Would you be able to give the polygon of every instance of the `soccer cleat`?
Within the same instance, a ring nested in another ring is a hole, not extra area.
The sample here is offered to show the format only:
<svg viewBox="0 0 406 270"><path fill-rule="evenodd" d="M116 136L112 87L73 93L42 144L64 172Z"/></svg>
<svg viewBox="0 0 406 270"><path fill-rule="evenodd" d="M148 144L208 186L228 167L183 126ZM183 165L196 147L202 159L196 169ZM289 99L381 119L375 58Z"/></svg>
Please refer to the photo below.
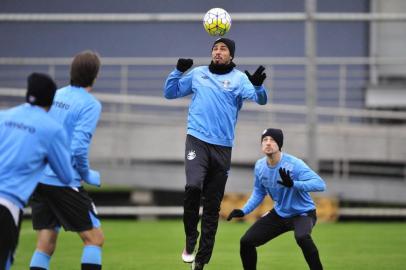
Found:
<svg viewBox="0 0 406 270"><path fill-rule="evenodd" d="M203 264L193 261L191 268L191 270L203 270L204 264Z"/></svg>
<svg viewBox="0 0 406 270"><path fill-rule="evenodd" d="M189 254L186 250L186 248L185 248L182 253L181 257L182 257L183 262L187 263L191 263L193 262L195 258L195 254L193 253Z"/></svg>

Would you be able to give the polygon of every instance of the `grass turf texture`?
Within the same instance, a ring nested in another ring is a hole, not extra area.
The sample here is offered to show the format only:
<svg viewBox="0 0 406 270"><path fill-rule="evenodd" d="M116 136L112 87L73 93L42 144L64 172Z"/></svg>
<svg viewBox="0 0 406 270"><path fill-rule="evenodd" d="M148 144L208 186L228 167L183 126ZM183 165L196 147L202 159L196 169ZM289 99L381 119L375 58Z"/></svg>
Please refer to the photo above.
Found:
<svg viewBox="0 0 406 270"><path fill-rule="evenodd" d="M406 223L337 223L333 224L318 224L315 228L312 235L318 247L325 269L350 270L376 269L385 270L405 269L406 263L405 249L406 245ZM189 269L188 265L181 262L180 255L184 244L183 227L181 220L160 221L102 220L106 240L103 252L103 269L123 270L128 269L156 270ZM258 269L279 269L300 270L307 269L304 259L294 240L293 233L289 232L258 248ZM237 222L224 222L220 223L213 255L210 264L204 268L210 270L221 270L242 269L239 254L239 240L250 224ZM82 249L81 241L76 234L72 233L61 232L56 252L51 262L51 269L65 270L80 269L80 260ZM27 219L23 224L20 237L20 241L13 269L28 269L30 258L35 247L35 233L31 228L31 222Z"/></svg>

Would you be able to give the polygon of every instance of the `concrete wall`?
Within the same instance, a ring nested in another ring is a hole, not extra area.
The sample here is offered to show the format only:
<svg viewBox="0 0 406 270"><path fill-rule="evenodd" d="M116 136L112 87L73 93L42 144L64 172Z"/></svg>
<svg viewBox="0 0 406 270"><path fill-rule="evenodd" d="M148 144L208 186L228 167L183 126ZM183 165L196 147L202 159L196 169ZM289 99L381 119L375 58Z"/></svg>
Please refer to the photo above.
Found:
<svg viewBox="0 0 406 270"><path fill-rule="evenodd" d="M185 179L183 162L184 154L185 128L184 121L179 120L160 125L149 125L141 124L130 126L123 125L99 127L96 133L91 151L91 158L93 166L101 171L104 184L131 186L139 188L151 189L183 190L185 183ZM320 125L319 130L319 155L322 160L358 160L374 162L403 163L406 159L406 126L380 126L372 125L358 126L346 125L342 126ZM322 175L328 184L328 189L323 195L334 196L342 200L405 203L406 181L381 178L370 179L364 176L345 178L337 178L332 174ZM265 124L257 124L240 122L237 131L236 142L233 151L233 164L231 169L226 192L250 192L252 188L253 178L252 172L255 161L262 156L260 149L259 138ZM275 124L270 126L281 127L285 133L284 151L302 158L306 156L305 126L299 125Z"/></svg>
<svg viewBox="0 0 406 270"><path fill-rule="evenodd" d="M185 178L183 165L185 130L183 125L180 121L178 125L162 126L148 126L118 129L100 127L97 131L92 148L91 155L92 163L96 169L100 169L104 183L108 185L121 185L149 189L182 190L185 184ZM406 127L342 127L322 126L319 134L321 159L335 159L346 158L360 160L399 162L406 160ZM369 179L365 177L358 177L347 179L338 179L331 175L324 175L328 188L324 195L333 196L343 200L406 203L406 185L404 181L384 179ZM263 127L250 125L237 130L237 136L236 145L233 150L233 164L231 169L226 192L248 192L252 191L253 177L252 172L255 160L261 157L259 142L259 135ZM280 125L285 131L284 151L304 158L305 152L304 127L292 127ZM247 164L243 166L236 165L242 163Z"/></svg>
<svg viewBox="0 0 406 270"><path fill-rule="evenodd" d="M163 161L183 161L184 155L185 129L185 121L180 121L165 125L146 125L114 127L99 127L95 135L91 153L93 159L123 159ZM331 160L340 159L387 162L404 162L406 158L406 126L390 126L366 125L362 126L342 125L320 125L318 134L319 156L321 160ZM262 156L260 150L260 135L263 129L269 127L261 123L256 124L240 122L236 132L235 146L233 150L233 161L237 163L250 164ZM302 158L306 157L306 130L304 125L287 125L274 123L270 126L276 126L284 129L285 139L283 150Z"/></svg>

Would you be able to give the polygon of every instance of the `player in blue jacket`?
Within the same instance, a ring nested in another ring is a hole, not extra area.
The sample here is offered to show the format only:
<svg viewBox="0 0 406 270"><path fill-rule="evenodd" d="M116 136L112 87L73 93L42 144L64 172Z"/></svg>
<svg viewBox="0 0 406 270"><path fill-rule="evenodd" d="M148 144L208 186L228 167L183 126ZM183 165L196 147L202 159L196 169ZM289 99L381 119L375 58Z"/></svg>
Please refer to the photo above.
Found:
<svg viewBox="0 0 406 270"><path fill-rule="evenodd" d="M62 126L51 118L47 112L51 106L57 88L54 82L49 76L38 73L33 73L28 78L28 84L26 97L27 103L4 111L0 111L0 270L10 269L13 259L13 255L17 245L20 228L22 210L33 192L47 163L55 172L63 183L68 184L73 181L74 175L72 168L68 166L71 162L71 158L67 138Z"/></svg>
<svg viewBox="0 0 406 270"><path fill-rule="evenodd" d="M304 256L311 270L318 270L323 269L320 260L318 250L311 237L311 232L316 223L316 208L309 192L319 192L324 191L326 187L324 181L300 159L281 151L283 143L283 135L282 130L270 128L263 132L262 137L262 151L266 156L258 160L255 165L255 175L254 188L251 196L242 209L235 209L230 213L228 220L237 217L242 217L253 211L263 200L266 195L270 196L274 202L274 208L250 227L240 241L240 254L244 270L255 270L257 261L256 247L264 244L283 233L293 230L296 241L302 250Z"/></svg>
<svg viewBox="0 0 406 270"><path fill-rule="evenodd" d="M267 104L267 94L265 89L262 85L266 77L265 68L260 66L254 74L237 70L233 61L235 50L235 41L225 38L220 38L213 43L211 55L212 60L209 66L199 66L184 74L193 64L193 59L179 59L175 70L170 73L165 83L164 96L168 99L172 99L192 95L191 103L189 107L185 156L186 181L184 203L184 213L183 218L186 237L186 244L182 254L182 261L189 263L193 262L192 269L201 269L209 262L213 248L218 224L220 204L222 200L230 166L234 134L239 111L242 106L244 100L249 99L261 105ZM194 255L195 248L199 234L197 227L199 220L199 210L201 198L203 206L203 212L201 224L201 234L198 252Z"/></svg>
<svg viewBox="0 0 406 270"><path fill-rule="evenodd" d="M100 176L98 172L90 170L88 156L89 148L101 111L101 103L90 93L92 89L100 68L100 60L98 55L91 51L85 51L76 55L72 62L70 72L70 85L57 90L52 108L49 113L56 121L62 124L67 134L70 146L75 174L75 181L68 185L61 182L53 169L49 167L45 169L39 185L33 195L32 204L33 227L37 232L37 246L30 263L30 270L41 270L48 269L51 257L55 249L58 235L58 230L62 225L65 230L78 233L84 244L81 262L81 270L98 270L102 268L102 246L104 242L104 237L94 204L88 194L81 185L81 181L98 186L100 185Z"/></svg>

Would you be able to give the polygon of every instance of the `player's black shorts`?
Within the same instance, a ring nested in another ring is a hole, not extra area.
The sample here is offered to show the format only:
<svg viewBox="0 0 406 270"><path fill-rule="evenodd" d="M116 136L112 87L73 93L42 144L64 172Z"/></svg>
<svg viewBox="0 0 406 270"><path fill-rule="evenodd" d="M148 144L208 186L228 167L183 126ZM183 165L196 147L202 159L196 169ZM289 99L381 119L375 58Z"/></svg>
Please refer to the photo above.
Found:
<svg viewBox="0 0 406 270"><path fill-rule="evenodd" d="M7 269L9 268L5 267L13 262L13 256L17 246L20 228L21 221L22 211L20 211L18 219L18 224L16 224L13 217L8 208L0 204L0 270Z"/></svg>
<svg viewBox="0 0 406 270"><path fill-rule="evenodd" d="M32 221L34 230L49 229L54 229L63 226L66 231L82 232L94 228L100 227L100 222L97 216L95 205L90 197L83 187L74 188L72 187L64 187L47 185L39 183L32 197L31 203L32 209Z"/></svg>

